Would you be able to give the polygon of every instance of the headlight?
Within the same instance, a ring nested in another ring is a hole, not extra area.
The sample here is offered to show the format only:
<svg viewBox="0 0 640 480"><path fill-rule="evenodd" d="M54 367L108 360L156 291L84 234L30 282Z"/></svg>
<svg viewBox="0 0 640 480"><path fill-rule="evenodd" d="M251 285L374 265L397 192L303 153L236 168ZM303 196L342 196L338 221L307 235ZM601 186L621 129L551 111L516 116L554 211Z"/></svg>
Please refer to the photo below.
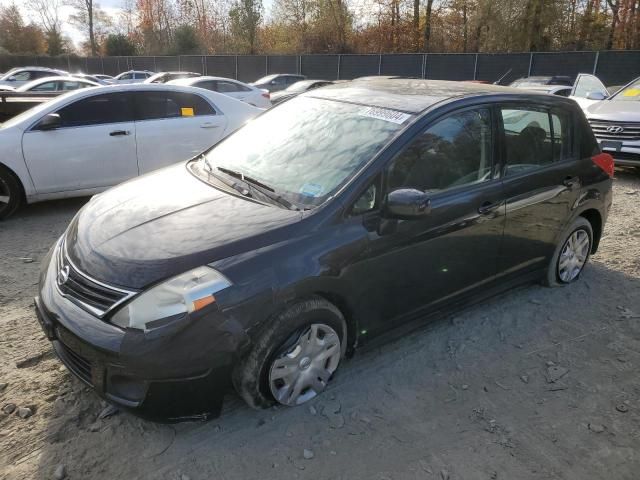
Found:
<svg viewBox="0 0 640 480"><path fill-rule="evenodd" d="M232 285L230 281L223 275L210 267L205 266L194 269L166 281L141 294L120 310L111 318L111 322L121 327L148 330L149 324L155 321L182 314L196 311L215 302L214 294Z"/></svg>

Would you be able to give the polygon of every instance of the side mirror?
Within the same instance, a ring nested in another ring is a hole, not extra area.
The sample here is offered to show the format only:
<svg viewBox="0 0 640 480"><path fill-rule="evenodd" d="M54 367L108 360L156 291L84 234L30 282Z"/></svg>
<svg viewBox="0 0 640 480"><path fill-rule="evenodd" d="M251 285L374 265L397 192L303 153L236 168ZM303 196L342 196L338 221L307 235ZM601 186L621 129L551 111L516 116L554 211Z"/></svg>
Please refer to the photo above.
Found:
<svg viewBox="0 0 640 480"><path fill-rule="evenodd" d="M56 113L49 113L42 118L38 124L38 129L44 131L57 129L61 126L61 122L60 115Z"/></svg>
<svg viewBox="0 0 640 480"><path fill-rule="evenodd" d="M428 194L416 189L399 189L391 192L387 195L385 206L385 212L387 217L401 219L413 219L423 217L429 214L431 210L431 201Z"/></svg>
<svg viewBox="0 0 640 480"><path fill-rule="evenodd" d="M607 95L603 93L598 91L593 91L595 92L589 92L586 97L587 99L597 101L601 101L607 98L608 97Z"/></svg>

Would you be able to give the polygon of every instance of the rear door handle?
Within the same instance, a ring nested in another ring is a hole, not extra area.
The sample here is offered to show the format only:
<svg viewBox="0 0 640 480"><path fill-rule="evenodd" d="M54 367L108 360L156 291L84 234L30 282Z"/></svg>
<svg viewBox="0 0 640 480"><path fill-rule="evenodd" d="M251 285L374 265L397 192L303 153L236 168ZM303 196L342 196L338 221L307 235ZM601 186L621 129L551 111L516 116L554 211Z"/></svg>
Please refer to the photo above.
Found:
<svg viewBox="0 0 640 480"><path fill-rule="evenodd" d="M580 185L580 180L578 177L572 176L568 176L563 180L562 184L570 189L572 189Z"/></svg>
<svg viewBox="0 0 640 480"><path fill-rule="evenodd" d="M125 136L130 134L130 131L124 130L117 130L109 133L110 136Z"/></svg>
<svg viewBox="0 0 640 480"><path fill-rule="evenodd" d="M204 122L200 124L201 129L202 128L217 128L221 125L216 124L212 122Z"/></svg>
<svg viewBox="0 0 640 480"><path fill-rule="evenodd" d="M482 215L487 215L497 210L501 206L500 202L493 203L488 201L482 204L478 209L478 213Z"/></svg>

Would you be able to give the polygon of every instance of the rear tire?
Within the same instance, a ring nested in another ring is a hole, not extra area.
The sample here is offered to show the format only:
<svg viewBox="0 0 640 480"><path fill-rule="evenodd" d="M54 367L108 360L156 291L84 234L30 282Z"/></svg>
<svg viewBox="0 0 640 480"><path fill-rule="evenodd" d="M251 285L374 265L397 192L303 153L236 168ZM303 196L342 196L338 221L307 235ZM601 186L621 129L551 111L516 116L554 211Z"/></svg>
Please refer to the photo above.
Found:
<svg viewBox="0 0 640 480"><path fill-rule="evenodd" d="M333 357L331 361L327 360L327 369L323 373L318 390L322 391L341 360L345 356L347 341L347 327L343 316L337 307L320 297L314 297L310 299L298 301L273 318L269 322L257 336L250 352L239 361L232 374L233 383L237 392L251 408L266 408L276 403L273 391L279 387L274 387L274 377L272 373L279 366L278 362L284 359L291 360L294 368L300 363L305 368L304 375L312 371L316 364L309 366L304 363L304 353L300 354L300 362L298 362L298 343L309 336L312 331L323 330L335 339L339 336L339 342L333 342ZM314 390L300 393L297 401L288 397L278 403L286 405L297 405L311 399L317 394ZM300 375L299 371L293 373Z"/></svg>
<svg viewBox="0 0 640 480"><path fill-rule="evenodd" d="M15 212L19 208L22 203L23 198L21 185L17 177L9 170L1 165L0 166L0 220L7 218Z"/></svg>
<svg viewBox="0 0 640 480"><path fill-rule="evenodd" d="M549 264L546 276L543 283L547 286L552 287L563 286L576 281L579 277L587 263L590 255L593 244L593 230L589 221L583 217L578 217L565 231L560 237L560 241Z"/></svg>

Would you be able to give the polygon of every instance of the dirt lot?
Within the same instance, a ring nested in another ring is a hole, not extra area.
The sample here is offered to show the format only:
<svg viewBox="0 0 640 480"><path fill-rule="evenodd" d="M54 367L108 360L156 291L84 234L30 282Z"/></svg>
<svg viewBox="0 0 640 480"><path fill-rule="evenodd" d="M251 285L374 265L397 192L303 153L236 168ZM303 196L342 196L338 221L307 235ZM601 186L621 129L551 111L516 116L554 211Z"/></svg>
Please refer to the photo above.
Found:
<svg viewBox="0 0 640 480"><path fill-rule="evenodd" d="M122 412L100 419L106 406L59 364L37 324L31 304L36 288L39 261L85 199L34 205L0 226L0 408L16 404L14 413L0 413L0 479L62 478L61 465L70 479L275 479L286 478L333 479L609 479L639 479L640 457L640 176L619 170L615 184L614 206L600 249L578 283L566 289L546 289L532 284L448 318L443 318L406 337L358 354L344 365L327 393L307 407L253 411L231 397L220 420L169 426L145 422Z"/></svg>

